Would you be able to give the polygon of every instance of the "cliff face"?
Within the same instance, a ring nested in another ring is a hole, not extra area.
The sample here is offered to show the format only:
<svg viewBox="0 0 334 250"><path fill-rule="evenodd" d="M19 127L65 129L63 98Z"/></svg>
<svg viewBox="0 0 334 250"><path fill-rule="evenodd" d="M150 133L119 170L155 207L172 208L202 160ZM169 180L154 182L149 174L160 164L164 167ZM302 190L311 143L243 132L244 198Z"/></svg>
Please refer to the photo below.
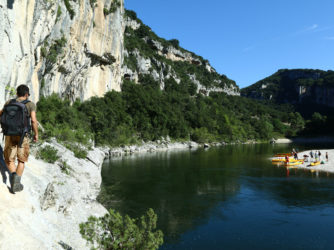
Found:
<svg viewBox="0 0 334 250"><path fill-rule="evenodd" d="M11 0L0 0L0 105L8 98L18 84L27 84L32 90L32 101L38 101L40 94L48 95L55 92L72 100L79 98L83 100L95 95L100 96L110 89L120 90L121 78L121 67L123 60L123 37L124 29L123 24L124 0L60 0L56 1L44 0L17 1Z"/></svg>
<svg viewBox="0 0 334 250"><path fill-rule="evenodd" d="M241 93L244 96L257 99L262 99L271 100L278 103L305 104L315 104L324 105L330 107L334 107L334 71L310 70L297 69L295 70L280 70L274 74L242 90Z"/></svg>
<svg viewBox="0 0 334 250"><path fill-rule="evenodd" d="M168 41L156 35L145 25L136 16L125 15L124 6L124 0L44 0L19 1L15 0L0 0L0 107L9 98L15 95L15 88L21 84L27 84L31 89L31 99L37 103L41 95L49 95L54 92L73 101L78 98L84 101L92 96L101 96L108 91L113 90L120 91L123 77L138 82L141 75L150 75L163 89L166 80L172 79L178 83L187 82L193 85L197 92L207 95L212 91L225 92L231 95L239 95L239 89L235 83L224 75L218 74L205 59L180 47L176 39Z"/></svg>
<svg viewBox="0 0 334 250"><path fill-rule="evenodd" d="M136 16L134 12L130 11L126 11L125 15L124 54L124 62L122 70L124 78L136 82L140 82L141 76L149 76L155 81L159 83L161 89L164 89L166 81L175 81L178 85L182 82L192 84L197 93L201 93L207 95L211 92L224 92L230 95L240 95L239 89L234 81L229 79L224 75L218 74L208 61L197 55L179 46L178 40L174 39L170 40L166 40L158 36Z"/></svg>

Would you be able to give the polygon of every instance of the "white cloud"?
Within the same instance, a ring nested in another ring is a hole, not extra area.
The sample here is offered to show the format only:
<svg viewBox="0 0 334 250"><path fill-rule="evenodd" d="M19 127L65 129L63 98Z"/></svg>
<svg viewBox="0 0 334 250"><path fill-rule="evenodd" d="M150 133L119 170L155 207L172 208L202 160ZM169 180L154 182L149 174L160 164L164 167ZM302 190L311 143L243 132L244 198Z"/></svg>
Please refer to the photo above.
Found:
<svg viewBox="0 0 334 250"><path fill-rule="evenodd" d="M311 31L315 30L320 26L317 24L313 24L313 25L306 28L305 31Z"/></svg>
<svg viewBox="0 0 334 250"><path fill-rule="evenodd" d="M298 35L311 32L315 32L318 28L319 26L318 24L314 24L312 25L307 27L300 30L295 33L295 35Z"/></svg>
<svg viewBox="0 0 334 250"><path fill-rule="evenodd" d="M245 52L243 53L248 52L255 49L256 46L254 45L255 46L250 46L245 48L241 51Z"/></svg>

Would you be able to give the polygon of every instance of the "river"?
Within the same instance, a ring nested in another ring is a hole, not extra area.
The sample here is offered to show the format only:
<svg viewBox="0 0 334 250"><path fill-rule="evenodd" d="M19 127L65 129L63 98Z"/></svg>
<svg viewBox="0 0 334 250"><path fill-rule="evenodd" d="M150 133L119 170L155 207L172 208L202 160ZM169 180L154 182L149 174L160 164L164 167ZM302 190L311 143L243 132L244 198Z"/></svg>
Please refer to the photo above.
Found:
<svg viewBox="0 0 334 250"><path fill-rule="evenodd" d="M103 180L100 201L108 208L113 208L122 213L135 217L142 215L150 207L158 214L158 228L164 232L164 244L160 249L299 249L334 249L334 239L333 235L334 223L334 175L321 172L312 172L308 170L290 169L275 166L267 159L275 153L291 151L293 147L300 150L334 148L334 145L282 145L256 144L254 145L236 145L217 148L149 153L114 159L105 162L102 171Z"/></svg>

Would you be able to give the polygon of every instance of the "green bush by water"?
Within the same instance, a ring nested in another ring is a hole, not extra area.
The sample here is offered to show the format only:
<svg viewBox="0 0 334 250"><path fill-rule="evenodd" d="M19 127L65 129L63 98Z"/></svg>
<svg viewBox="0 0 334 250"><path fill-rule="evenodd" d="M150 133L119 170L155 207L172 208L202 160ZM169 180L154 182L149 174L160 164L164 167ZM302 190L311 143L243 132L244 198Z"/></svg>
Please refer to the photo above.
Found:
<svg viewBox="0 0 334 250"><path fill-rule="evenodd" d="M163 234L160 230L156 230L157 216L152 209L149 209L146 214L137 219L130 218L128 215L123 216L111 209L104 217L98 218L91 216L87 222L80 224L80 232L83 238L92 245L92 249L158 249L163 243Z"/></svg>

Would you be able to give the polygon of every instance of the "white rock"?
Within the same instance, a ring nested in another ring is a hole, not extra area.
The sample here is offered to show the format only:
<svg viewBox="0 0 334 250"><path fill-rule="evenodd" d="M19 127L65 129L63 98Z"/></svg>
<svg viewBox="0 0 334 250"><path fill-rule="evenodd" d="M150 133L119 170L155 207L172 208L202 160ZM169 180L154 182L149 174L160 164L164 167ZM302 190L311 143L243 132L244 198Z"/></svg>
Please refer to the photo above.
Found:
<svg viewBox="0 0 334 250"><path fill-rule="evenodd" d="M81 238L79 231L79 224L86 221L90 215L101 216L107 212L105 208L95 200L99 193L101 182L101 166L104 159L104 154L102 150L94 148L88 155L94 156L94 163L88 160L78 159L73 156L73 153L57 143L47 144L44 145L50 145L54 147L58 150L62 160L67 162L71 169L69 176L61 172L60 167L56 164L49 164L37 159L31 155L25 169L22 181L24 187L23 191L15 194L11 194L8 189L9 183L7 174L6 184L1 182L0 187L0 224L0 249L62 249L60 241L76 249L89 249L85 240Z"/></svg>
<svg viewBox="0 0 334 250"><path fill-rule="evenodd" d="M95 9L91 8L89 0L69 1L75 13L72 21L63 1L47 1L43 0L29 1L11 1L13 5L8 7L7 1L0 0L0 58L0 107L10 96L10 88L14 88L20 84L27 84L31 89L31 99L37 102L41 93L48 95L55 92L64 97L68 97L72 100L78 98L85 100L92 96L102 96L106 91L114 89L119 91L122 78L121 66L123 62L123 37L124 23L123 19L124 7L124 1L120 0L121 6L114 12L105 17L103 11L103 7L111 3L107 0L98 0ZM57 57L57 61L46 74L44 71L46 59L41 56L41 48L50 46L63 35L67 41L62 53ZM87 52L101 57L106 53L110 53L116 60L113 64L101 66L92 64L92 58ZM62 14L57 18L58 7ZM45 83L42 89L41 82L43 78ZM59 66L65 72L60 72ZM45 46L47 40L49 46Z"/></svg>

